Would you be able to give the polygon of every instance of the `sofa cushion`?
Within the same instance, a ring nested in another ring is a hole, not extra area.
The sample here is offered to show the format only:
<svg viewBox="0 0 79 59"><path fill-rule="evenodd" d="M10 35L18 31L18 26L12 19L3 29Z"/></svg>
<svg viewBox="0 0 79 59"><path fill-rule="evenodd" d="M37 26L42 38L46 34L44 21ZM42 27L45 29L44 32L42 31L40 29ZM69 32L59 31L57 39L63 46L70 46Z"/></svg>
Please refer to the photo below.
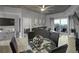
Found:
<svg viewBox="0 0 79 59"><path fill-rule="evenodd" d="M49 38L49 31L42 29L36 29L34 30L33 30L37 36L38 34L44 37L45 38Z"/></svg>
<svg viewBox="0 0 79 59"><path fill-rule="evenodd" d="M35 35L39 35L38 34L44 37L45 38L51 39L50 40L55 42L57 48L58 46L59 34L60 33L54 32L50 32L46 30L42 29L36 29L32 30L35 32Z"/></svg>

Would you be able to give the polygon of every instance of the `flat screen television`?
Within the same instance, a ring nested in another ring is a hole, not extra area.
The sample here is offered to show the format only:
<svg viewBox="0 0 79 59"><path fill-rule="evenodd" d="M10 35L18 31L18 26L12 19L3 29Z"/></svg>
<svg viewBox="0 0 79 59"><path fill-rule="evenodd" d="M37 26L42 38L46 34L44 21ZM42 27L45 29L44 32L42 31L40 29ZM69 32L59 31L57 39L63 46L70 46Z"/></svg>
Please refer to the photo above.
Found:
<svg viewBox="0 0 79 59"><path fill-rule="evenodd" d="M10 18L0 18L0 26L14 26L15 24L13 23L15 23L14 19Z"/></svg>

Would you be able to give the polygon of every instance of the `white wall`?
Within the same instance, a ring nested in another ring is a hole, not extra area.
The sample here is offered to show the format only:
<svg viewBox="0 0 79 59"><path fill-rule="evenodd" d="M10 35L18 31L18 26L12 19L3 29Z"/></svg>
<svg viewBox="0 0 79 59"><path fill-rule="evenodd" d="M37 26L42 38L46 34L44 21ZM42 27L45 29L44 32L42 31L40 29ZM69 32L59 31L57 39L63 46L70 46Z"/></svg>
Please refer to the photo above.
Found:
<svg viewBox="0 0 79 59"><path fill-rule="evenodd" d="M44 15L30 11L23 9L22 8L22 13L23 25L23 29L28 29L29 27L31 32L32 30L32 28L38 27L45 26L45 20L46 22L45 16L46 15ZM41 21L40 22L40 20L41 20ZM44 23L43 24L43 22L44 22ZM23 31L24 33L24 30Z"/></svg>
<svg viewBox="0 0 79 59"><path fill-rule="evenodd" d="M45 21L45 15L39 14L34 12L36 12L28 11L28 10L25 10L23 9L22 17L23 16L24 28L30 28L30 25L31 27L41 27L41 26L45 26L45 24L42 23L43 22L43 20ZM40 20L41 20L41 21ZM40 22L41 22L41 23ZM40 24L39 23L40 23Z"/></svg>
<svg viewBox="0 0 79 59"><path fill-rule="evenodd" d="M14 30L19 31L18 24L18 20L19 16L18 12L19 14L18 10L17 12L15 8L5 7L0 6L0 17L5 18L14 18L15 20L15 26L0 26L1 29L2 27L5 31L6 29L9 30L7 29L17 28ZM16 12L15 13L15 11L16 11Z"/></svg>
<svg viewBox="0 0 79 59"><path fill-rule="evenodd" d="M2 17L6 18L4 17L9 18L14 18L15 20L15 26L13 26L14 29L15 28L17 32L20 30L21 31L21 35L23 36L24 32L24 28L27 28L25 29L30 28L36 27L45 26L45 23L41 23L46 21L45 20L45 15L41 15L41 14L30 11L22 8L16 8L10 7L0 6L0 17ZM21 19L21 25L20 23L21 27L20 29L19 30L19 19ZM36 25L35 23L35 18L37 21ZM39 23L40 21L38 20L42 20L41 21L40 25ZM13 28L12 27L9 27L9 28ZM4 28L5 30L5 27ZM43 20L44 20L44 21L43 21ZM8 28L8 27L7 27L7 28Z"/></svg>
<svg viewBox="0 0 79 59"><path fill-rule="evenodd" d="M54 30L54 18L51 18L50 21L51 30L55 31Z"/></svg>
<svg viewBox="0 0 79 59"><path fill-rule="evenodd" d="M72 19L74 18L70 19L70 29L74 29L74 19Z"/></svg>

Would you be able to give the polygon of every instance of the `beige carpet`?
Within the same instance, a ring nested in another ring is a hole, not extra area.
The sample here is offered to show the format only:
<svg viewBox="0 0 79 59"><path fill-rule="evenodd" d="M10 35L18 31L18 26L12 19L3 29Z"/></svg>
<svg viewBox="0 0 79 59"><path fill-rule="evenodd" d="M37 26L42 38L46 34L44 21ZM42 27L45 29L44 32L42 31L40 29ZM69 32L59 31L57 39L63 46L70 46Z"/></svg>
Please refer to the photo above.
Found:
<svg viewBox="0 0 79 59"><path fill-rule="evenodd" d="M75 38L73 37L68 37L68 47L67 52L70 53L77 53L76 48L75 42Z"/></svg>
<svg viewBox="0 0 79 59"><path fill-rule="evenodd" d="M74 36L62 35L61 35L59 39L59 43L58 46L60 46L64 44L68 44L67 53L77 53L75 45L75 37Z"/></svg>

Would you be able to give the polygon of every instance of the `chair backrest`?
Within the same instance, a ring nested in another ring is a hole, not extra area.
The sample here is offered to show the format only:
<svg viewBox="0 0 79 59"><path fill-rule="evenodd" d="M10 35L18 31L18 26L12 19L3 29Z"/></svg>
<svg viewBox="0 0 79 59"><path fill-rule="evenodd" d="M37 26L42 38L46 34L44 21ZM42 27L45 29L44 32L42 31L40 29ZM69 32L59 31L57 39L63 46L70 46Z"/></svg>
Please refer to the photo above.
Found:
<svg viewBox="0 0 79 59"><path fill-rule="evenodd" d="M28 39L32 40L35 36L35 32L28 32Z"/></svg>
<svg viewBox="0 0 79 59"><path fill-rule="evenodd" d="M59 33L55 32L51 32L49 37L50 39L51 40L55 42L56 46L57 47L58 47L59 35Z"/></svg>
<svg viewBox="0 0 79 59"><path fill-rule="evenodd" d="M68 45L66 44L64 45L63 45L52 50L51 53L66 53L66 52Z"/></svg>
<svg viewBox="0 0 79 59"><path fill-rule="evenodd" d="M13 37L10 43L10 47L11 47L13 53L16 53L17 51L17 45L15 37Z"/></svg>

